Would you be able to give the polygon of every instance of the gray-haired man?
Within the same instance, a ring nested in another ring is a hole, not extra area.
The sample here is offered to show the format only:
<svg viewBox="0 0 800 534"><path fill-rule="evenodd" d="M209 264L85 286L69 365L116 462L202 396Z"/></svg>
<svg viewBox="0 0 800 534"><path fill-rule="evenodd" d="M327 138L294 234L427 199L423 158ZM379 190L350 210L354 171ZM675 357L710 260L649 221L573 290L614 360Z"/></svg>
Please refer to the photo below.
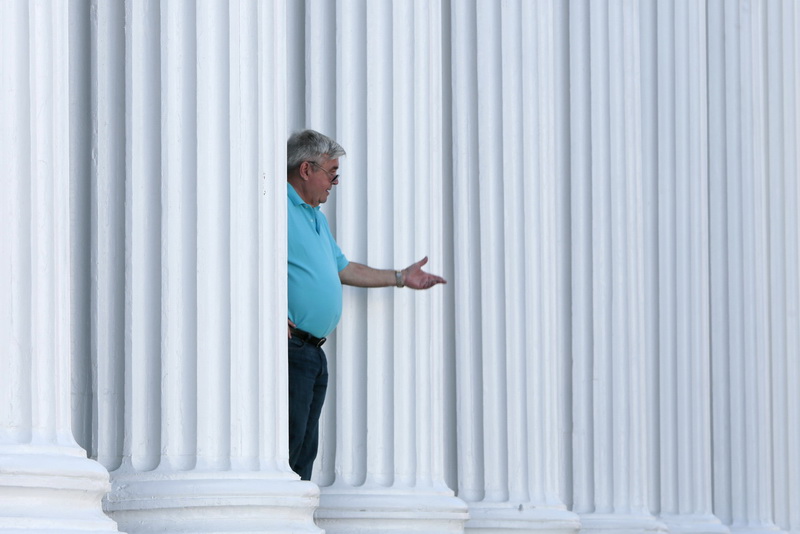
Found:
<svg viewBox="0 0 800 534"><path fill-rule="evenodd" d="M309 480L318 446L318 423L327 387L328 376L326 356L321 347L338 323L342 309L342 284L363 287L409 287L415 289L427 289L446 281L441 277L421 271L427 257L400 271L377 269L347 260L334 239L320 205L327 201L334 186L339 184L339 158L345 155L344 149L334 140L312 129L292 134L288 141L288 187L288 342L289 364L289 466L305 480Z"/></svg>

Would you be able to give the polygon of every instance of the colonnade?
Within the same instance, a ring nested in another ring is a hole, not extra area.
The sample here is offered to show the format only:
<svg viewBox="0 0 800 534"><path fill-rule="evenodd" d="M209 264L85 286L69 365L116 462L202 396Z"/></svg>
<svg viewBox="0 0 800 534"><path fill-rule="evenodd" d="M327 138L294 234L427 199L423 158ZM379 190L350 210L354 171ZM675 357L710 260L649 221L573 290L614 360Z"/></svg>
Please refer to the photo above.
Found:
<svg viewBox="0 0 800 534"><path fill-rule="evenodd" d="M103 2L93 0L7 1L0 3L2 34L2 207L0 282L4 371L0 377L0 531L248 532L719 533L800 532L800 272L799 253L800 7L791 0L634 0L612 1L372 0ZM340 183L324 208L345 255L376 267L401 268L429 255L429 269L450 282L429 291L346 288L343 321L326 346L332 378L323 415L320 452L311 483L298 480L287 465L285 329L285 141L289 132L306 126L332 135L345 147Z"/></svg>

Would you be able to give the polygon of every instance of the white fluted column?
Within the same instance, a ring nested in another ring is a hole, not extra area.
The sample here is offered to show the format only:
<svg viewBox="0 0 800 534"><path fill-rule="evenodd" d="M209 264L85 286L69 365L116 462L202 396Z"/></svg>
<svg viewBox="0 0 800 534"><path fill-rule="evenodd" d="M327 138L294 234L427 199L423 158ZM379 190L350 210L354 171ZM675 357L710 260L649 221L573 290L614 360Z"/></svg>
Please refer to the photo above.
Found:
<svg viewBox="0 0 800 534"><path fill-rule="evenodd" d="M94 154L91 262L95 284L92 354L97 371L95 455L112 471L112 490L105 501L106 511L130 532L319 532L312 519L319 495L316 485L298 480L287 464L285 307L286 185L285 3L281 2L133 2L98 2L91 6L93 41L93 124L97 133L85 155Z"/></svg>
<svg viewBox="0 0 800 534"><path fill-rule="evenodd" d="M0 173L3 191L1 205L4 221L0 228L0 342L4 369L0 375L0 531L19 532L117 532L116 524L102 513L101 499L109 487L108 472L94 460L87 459L85 451L74 440L71 429L71 358L70 191L69 2L8 1L0 4L0 30L2 49L0 68Z"/></svg>
<svg viewBox="0 0 800 534"><path fill-rule="evenodd" d="M646 122L652 149L647 152L648 183L652 184L655 201L646 212L658 234L648 236L647 242L658 245L647 249L648 258L655 263L655 275L648 299L649 310L657 319L648 332L657 348L654 354L656 380L649 400L653 409L652 453L655 458L654 485L651 489L657 496L653 507L672 532L724 532L728 530L712 513L710 368L708 179L706 55L706 26L705 5L679 0L675 3L643 4L643 46L651 46L657 76L643 77L644 92L653 95L648 104L652 119Z"/></svg>
<svg viewBox="0 0 800 534"><path fill-rule="evenodd" d="M766 12L767 84L767 158L769 192L770 296L770 344L772 356L771 385L771 408L773 416L773 452L774 520L777 526L786 532L800 533L800 418L800 368L800 225L800 188L797 183L800 172L800 103L800 4L786 0L768 3Z"/></svg>
<svg viewBox="0 0 800 534"><path fill-rule="evenodd" d="M773 520L774 493L772 465L774 450L772 440L773 419L770 407L770 371L771 362L769 298L770 246L769 178L767 171L767 153L774 140L767 142L764 72L764 49L766 38L763 25L766 14L764 3L743 0L736 2L713 2L709 5L710 73L710 102L720 102L711 107L711 233L713 246L711 255L712 299L720 305L712 308L713 339L714 451L715 512L736 532L772 532L778 529Z"/></svg>
<svg viewBox="0 0 800 534"><path fill-rule="evenodd" d="M643 201L640 71L639 3L631 1L620 2L570 3L573 151L572 155L573 271L573 452L574 511L580 513L584 532L647 532L665 529L648 511L648 487L645 370Z"/></svg>
<svg viewBox="0 0 800 534"><path fill-rule="evenodd" d="M440 272L444 254L441 231L443 195L442 176L442 56L439 32L442 11L439 2L310 2L305 3L306 32L303 46L312 52L306 68L306 109L307 125L336 138L349 153L340 163L341 182L324 208L341 247L349 259L382 268L401 268L426 255L431 258L430 271ZM392 288L364 290L345 287L343 317L326 350L331 375L321 429L322 442L313 478L323 489L316 521L329 532L461 532L467 508L444 483L442 341L442 287L423 292Z"/></svg>
<svg viewBox="0 0 800 534"><path fill-rule="evenodd" d="M555 107L555 7L553 2L457 3L452 6L454 111L453 198L455 225L455 328L458 411L458 493L471 506L467 531L484 532L542 531L575 532L579 527L579 519L560 502L559 478L560 452L558 446L559 395L557 374L558 350L556 222L557 186L554 128Z"/></svg>

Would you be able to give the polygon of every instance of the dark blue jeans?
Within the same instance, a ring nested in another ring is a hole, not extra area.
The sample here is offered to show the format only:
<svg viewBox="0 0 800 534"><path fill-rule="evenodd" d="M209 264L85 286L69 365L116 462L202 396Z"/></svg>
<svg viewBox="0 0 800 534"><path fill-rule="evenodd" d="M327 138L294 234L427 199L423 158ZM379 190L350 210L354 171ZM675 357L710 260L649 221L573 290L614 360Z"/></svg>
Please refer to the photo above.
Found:
<svg viewBox="0 0 800 534"><path fill-rule="evenodd" d="M316 457L318 448L319 421L328 383L328 373L326 356L322 349L306 343L295 337L288 340L289 396L289 462L292 469L304 480L310 480L314 461Z"/></svg>

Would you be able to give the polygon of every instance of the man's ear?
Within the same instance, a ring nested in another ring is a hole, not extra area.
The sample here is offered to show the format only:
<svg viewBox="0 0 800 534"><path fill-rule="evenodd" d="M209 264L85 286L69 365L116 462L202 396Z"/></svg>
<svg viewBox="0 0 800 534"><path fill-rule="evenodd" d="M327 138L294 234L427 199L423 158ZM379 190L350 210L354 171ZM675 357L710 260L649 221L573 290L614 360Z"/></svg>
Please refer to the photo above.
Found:
<svg viewBox="0 0 800 534"><path fill-rule="evenodd" d="M308 168L310 167L310 163L306 161L303 161L298 169L299 173L299 174L302 180L307 181L308 179Z"/></svg>

